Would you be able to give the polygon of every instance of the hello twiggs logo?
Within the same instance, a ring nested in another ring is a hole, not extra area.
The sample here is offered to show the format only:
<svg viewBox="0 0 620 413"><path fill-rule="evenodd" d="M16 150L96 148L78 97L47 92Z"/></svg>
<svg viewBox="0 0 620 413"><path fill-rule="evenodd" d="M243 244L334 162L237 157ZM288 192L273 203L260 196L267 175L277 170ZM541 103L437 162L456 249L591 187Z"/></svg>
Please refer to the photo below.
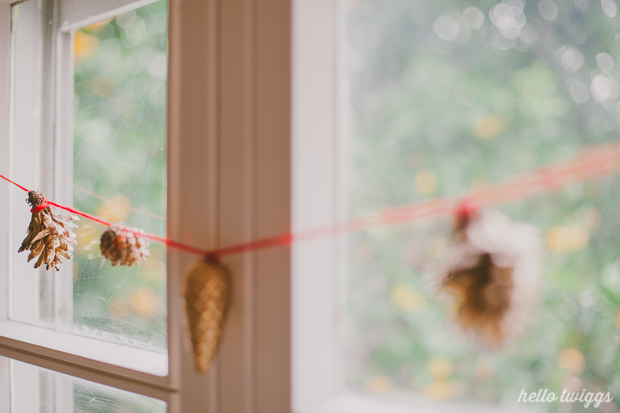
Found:
<svg viewBox="0 0 620 413"><path fill-rule="evenodd" d="M583 404L586 409L591 404L597 409L602 402L608 403L612 401L613 399L609 392L605 393L601 392L588 392L584 389L580 392L570 392L566 389L563 390L560 396L553 392L549 392L548 389L541 389L537 392L527 393L523 388L517 402L539 403L542 402L549 402L547 403L558 401L566 403L573 403L578 402Z"/></svg>

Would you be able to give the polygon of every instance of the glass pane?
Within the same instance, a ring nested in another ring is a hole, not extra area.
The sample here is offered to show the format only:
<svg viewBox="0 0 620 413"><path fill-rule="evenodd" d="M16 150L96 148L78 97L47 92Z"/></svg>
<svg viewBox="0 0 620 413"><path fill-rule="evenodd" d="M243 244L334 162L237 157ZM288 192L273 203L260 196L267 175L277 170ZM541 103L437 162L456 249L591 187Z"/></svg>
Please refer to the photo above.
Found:
<svg viewBox="0 0 620 413"><path fill-rule="evenodd" d="M120 221L161 236L166 235L166 138L167 2L159 1L141 8L88 26L76 31L74 35L75 72L73 182L74 205L79 209L114 222ZM73 321L91 333L102 331L130 338L161 348L166 347L165 247L155 242L150 247L151 254L146 262L137 267L113 267L109 262L101 263L97 243L104 228L99 224L83 219L76 231L78 244L75 255L73 295L74 299Z"/></svg>
<svg viewBox="0 0 620 413"><path fill-rule="evenodd" d="M615 64L620 58L620 28L615 1L459 1L350 0L343 2L348 116L348 212L353 217L441 196L456 197L471 190L576 154L587 147L617 138L620 114L620 72ZM350 235L347 262L346 336L347 380L351 387L368 392L443 400L482 402L499 405L516 403L522 390L532 393L544 388L561 395L563 390L620 393L620 358L616 349L620 325L620 268L618 262L620 178L614 176L574 185L544 196L497 207L513 219L537 225L546 242L540 306L533 310L533 322L525 336L496 351L484 351L453 329L448 305L436 298L437 267L447 259L452 217L432 219L367 230ZM558 411L558 402L536 405L544 411ZM583 403L573 403L572 412L585 410Z"/></svg>
<svg viewBox="0 0 620 413"><path fill-rule="evenodd" d="M53 413L110 413L115 412L138 413L165 413L168 405L163 401L70 376L14 360L10 360L12 394L11 395L12 413L28 412Z"/></svg>
<svg viewBox="0 0 620 413"><path fill-rule="evenodd" d="M81 28L73 32L60 32L54 19L54 2L29 0L13 5L12 72L12 163L9 175L27 188L39 190L51 199L113 222L121 221L160 236L166 237L166 96L167 74L167 2L163 0ZM98 242L104 227L86 219L79 220L75 229L78 243L73 259L62 264L59 272L33 269L34 261L27 262L27 253L16 254L30 220L25 192L13 188L11 201L13 226L11 233L12 319L161 351L166 349L166 253L162 244L152 243L148 260L139 266L129 267L114 266L101 258Z"/></svg>

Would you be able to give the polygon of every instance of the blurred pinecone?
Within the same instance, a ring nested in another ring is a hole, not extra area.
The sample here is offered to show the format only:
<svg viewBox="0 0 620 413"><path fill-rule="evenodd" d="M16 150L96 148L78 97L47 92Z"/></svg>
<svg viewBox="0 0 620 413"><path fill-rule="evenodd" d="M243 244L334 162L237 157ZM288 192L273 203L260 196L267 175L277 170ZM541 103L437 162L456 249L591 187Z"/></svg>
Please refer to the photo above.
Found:
<svg viewBox="0 0 620 413"><path fill-rule="evenodd" d="M116 223L112 225L102 234L100 242L100 249L103 256L111 261L112 265L115 266L120 263L121 266L127 266L138 265L145 261L150 254L148 249L149 243L149 239L141 235L144 231L134 227L125 226L121 223Z"/></svg>
<svg viewBox="0 0 620 413"><path fill-rule="evenodd" d="M75 216L62 214L52 210L42 193L34 191L29 191L27 201L32 207L32 214L31 221L28 228L28 235L24 240L18 252L26 250L31 251L28 257L28 262L37 256L39 257L33 268L38 268L45 263L47 271L53 267L57 270L62 262L61 256L71 260L73 248L72 244L77 246L76 235L67 228L76 227L71 221L80 219Z"/></svg>
<svg viewBox="0 0 620 413"><path fill-rule="evenodd" d="M456 299L457 311L455 315L456 321L463 330L474 333L485 346L492 348L497 347L522 333L528 325L530 313L536 302L540 273L540 255L542 248L537 229L525 223L511 221L508 217L493 210L470 218L457 220L455 243L447 275L442 280L441 289L449 293Z"/></svg>
<svg viewBox="0 0 620 413"><path fill-rule="evenodd" d="M205 373L208 369L218 350L231 296L231 282L228 274L221 265L202 260L195 264L186 271L184 292L187 320L196 368L201 373Z"/></svg>

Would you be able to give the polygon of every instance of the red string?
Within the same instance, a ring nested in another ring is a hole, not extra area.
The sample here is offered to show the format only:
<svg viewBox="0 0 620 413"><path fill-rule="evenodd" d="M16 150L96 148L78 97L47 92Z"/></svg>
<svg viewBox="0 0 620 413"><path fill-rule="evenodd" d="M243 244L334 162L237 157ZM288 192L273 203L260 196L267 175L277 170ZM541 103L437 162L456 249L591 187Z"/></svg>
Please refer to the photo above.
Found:
<svg viewBox="0 0 620 413"><path fill-rule="evenodd" d="M41 211L49 207L50 205L50 203L46 201L44 203L36 207L35 207L30 210L31 213L36 213Z"/></svg>
<svg viewBox="0 0 620 413"><path fill-rule="evenodd" d="M440 197L408 205L388 209L343 223L300 232L294 234L290 233L212 250L203 249L151 234L125 230L189 253L203 256L216 261L222 256L244 253L263 249L289 245L295 242L350 232L377 225L386 225L398 222L451 214L471 216L478 209L506 202L530 197L555 190L567 185L595 177L609 174L620 170L620 140L583 150L575 159L551 164L529 173L514 177L502 183L474 191L459 199L444 198ZM51 201L31 210L36 212L51 205L107 226L112 224L103 219ZM26 188L0 174L0 177L27 192Z"/></svg>
<svg viewBox="0 0 620 413"><path fill-rule="evenodd" d="M30 192L26 188L20 185L13 181L2 175L0 175L0 177L1 177L7 181L18 187L23 190L27 192Z"/></svg>

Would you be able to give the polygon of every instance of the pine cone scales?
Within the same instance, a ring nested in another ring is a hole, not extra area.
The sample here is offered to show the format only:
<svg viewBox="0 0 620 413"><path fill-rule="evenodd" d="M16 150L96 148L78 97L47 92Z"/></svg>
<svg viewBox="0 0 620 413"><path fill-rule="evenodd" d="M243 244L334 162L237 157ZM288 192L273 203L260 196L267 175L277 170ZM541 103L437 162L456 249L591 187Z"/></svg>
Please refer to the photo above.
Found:
<svg viewBox="0 0 620 413"><path fill-rule="evenodd" d="M218 350L231 295L231 284L229 276L221 266L207 261L200 261L195 264L186 272L184 298L185 296L186 314L195 364L200 373L205 373L208 369Z"/></svg>
<svg viewBox="0 0 620 413"><path fill-rule="evenodd" d="M58 213L52 210L42 193L34 191L29 191L27 202L33 207L31 221L28 228L28 235L24 240L18 252L26 250L30 251L28 258L29 262L36 257L39 257L33 268L38 268L45 263L47 271L52 267L58 270L62 262L61 257L68 259L72 258L73 245L78 244L75 239L76 235L67 228L76 227L71 221L80 219L77 217Z"/></svg>
<svg viewBox="0 0 620 413"><path fill-rule="evenodd" d="M120 263L121 266L127 266L138 265L145 261L151 253L148 251L149 242L148 238L140 235L144 232L137 228L124 226L122 223L116 223L112 225L102 234L100 242L100 249L103 256L111 261L112 265L115 266Z"/></svg>
<svg viewBox="0 0 620 413"><path fill-rule="evenodd" d="M459 323L464 329L477 332L482 340L492 347L499 345L504 341L505 334L503 323L511 305L511 298L514 286L512 276L513 268L502 268L494 265L489 254L482 254L477 264L470 268L450 272L442 284L443 288L451 292L456 296L459 303L459 310L456 316Z"/></svg>

